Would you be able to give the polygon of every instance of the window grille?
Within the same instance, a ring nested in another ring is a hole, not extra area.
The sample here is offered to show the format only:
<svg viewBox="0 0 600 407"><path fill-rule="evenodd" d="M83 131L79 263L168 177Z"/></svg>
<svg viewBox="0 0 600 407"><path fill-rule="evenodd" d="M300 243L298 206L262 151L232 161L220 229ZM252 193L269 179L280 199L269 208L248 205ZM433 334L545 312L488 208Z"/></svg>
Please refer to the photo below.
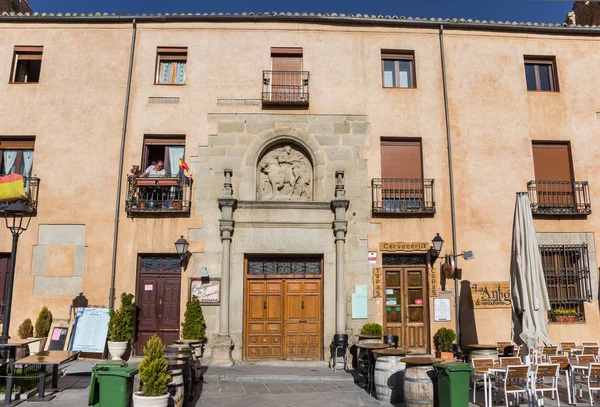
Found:
<svg viewBox="0 0 600 407"><path fill-rule="evenodd" d="M567 310L575 310L575 321L585 322L584 303L592 300L588 248L586 244L578 245L540 245L539 248L549 297L552 309L550 313L550 320L556 320L556 316Z"/></svg>
<svg viewBox="0 0 600 407"><path fill-rule="evenodd" d="M318 258L248 258L248 275L267 275L271 274L288 275L304 275L309 274L316 275L321 274L321 260Z"/></svg>

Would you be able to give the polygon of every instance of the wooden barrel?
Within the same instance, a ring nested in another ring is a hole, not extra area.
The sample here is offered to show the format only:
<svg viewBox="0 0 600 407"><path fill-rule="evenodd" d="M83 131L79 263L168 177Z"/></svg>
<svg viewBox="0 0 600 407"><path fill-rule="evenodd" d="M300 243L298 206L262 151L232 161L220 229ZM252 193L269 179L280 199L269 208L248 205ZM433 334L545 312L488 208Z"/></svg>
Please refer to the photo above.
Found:
<svg viewBox="0 0 600 407"><path fill-rule="evenodd" d="M405 363L401 362L402 357L394 356L378 356L376 360L374 376L376 395L377 400L394 403L404 402L403 382L405 371Z"/></svg>
<svg viewBox="0 0 600 407"><path fill-rule="evenodd" d="M429 375L433 370L433 366L409 366L405 371L404 382L404 400L406 404L406 407L434 407L434 385Z"/></svg>
<svg viewBox="0 0 600 407"><path fill-rule="evenodd" d="M185 394L183 373L181 369L172 369L171 372L172 380L170 384L168 385L170 394L173 401L173 407L183 407Z"/></svg>
<svg viewBox="0 0 600 407"><path fill-rule="evenodd" d="M498 360L498 354L497 350L472 350L469 355L470 359L479 358L491 358L496 361Z"/></svg>
<svg viewBox="0 0 600 407"><path fill-rule="evenodd" d="M165 357L171 371L178 370L182 370L184 386L184 398L183 407L187 406L187 403L190 398L191 393L194 382L192 367L193 360L192 362L191 350L188 345L180 344L173 344L175 345L170 345L165 348Z"/></svg>
<svg viewBox="0 0 600 407"><path fill-rule="evenodd" d="M202 342L195 340L179 340L175 342L176 344L187 345L191 348L193 362L193 368L195 376L195 382L197 382L201 379L202 375L201 366L201 357Z"/></svg>

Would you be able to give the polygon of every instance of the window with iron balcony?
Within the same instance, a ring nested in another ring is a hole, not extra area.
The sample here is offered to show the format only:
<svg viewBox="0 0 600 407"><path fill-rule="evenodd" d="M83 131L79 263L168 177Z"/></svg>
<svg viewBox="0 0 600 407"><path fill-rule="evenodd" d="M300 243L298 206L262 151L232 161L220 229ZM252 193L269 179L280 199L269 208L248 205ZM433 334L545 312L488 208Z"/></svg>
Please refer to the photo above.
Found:
<svg viewBox="0 0 600 407"><path fill-rule="evenodd" d="M185 160L185 136L145 136L143 150L141 166L134 165L128 177L127 200L124 208L130 217L157 216L189 216L191 208L192 179L186 173L189 169Z"/></svg>
<svg viewBox="0 0 600 407"><path fill-rule="evenodd" d="M308 105L309 101L309 71L303 71L303 52L302 48L292 47L275 47L271 49L271 70L263 70L262 99L263 105Z"/></svg>
<svg viewBox="0 0 600 407"><path fill-rule="evenodd" d="M2 215L6 207L13 202L21 202L27 205L29 210L33 216L37 215L39 178L33 175L34 151L35 137L0 137L0 215Z"/></svg>
<svg viewBox="0 0 600 407"><path fill-rule="evenodd" d="M533 214L540 216L586 216L591 214L591 201L588 181L575 181L573 170L573 164L571 156L570 143L566 142L533 142L533 155L535 175L535 180L530 181L527 185Z"/></svg>
<svg viewBox="0 0 600 407"><path fill-rule="evenodd" d="M421 140L385 138L381 140L381 178L373 178L372 183L372 212L374 216L415 215L431 215L436 212L434 196L434 180L423 178Z"/></svg>

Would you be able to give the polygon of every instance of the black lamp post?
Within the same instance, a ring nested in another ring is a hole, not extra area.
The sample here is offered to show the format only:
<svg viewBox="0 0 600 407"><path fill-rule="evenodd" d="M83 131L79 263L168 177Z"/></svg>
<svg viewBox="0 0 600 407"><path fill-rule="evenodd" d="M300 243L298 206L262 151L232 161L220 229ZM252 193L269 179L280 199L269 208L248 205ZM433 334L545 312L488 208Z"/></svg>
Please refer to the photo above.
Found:
<svg viewBox="0 0 600 407"><path fill-rule="evenodd" d="M178 254L179 255L182 267L186 268L185 267L187 260L187 254L189 246L189 244L187 240L182 236L180 236L180 238L174 243Z"/></svg>
<svg viewBox="0 0 600 407"><path fill-rule="evenodd" d="M6 227L10 230L13 236L12 247L7 283L5 293L4 321L3 322L2 334L0 337L0 343L7 343L9 338L10 319L11 313L13 290L18 241L20 234L27 230L31 219L31 213L28 206L20 202L16 202L7 206L4 210L4 214Z"/></svg>
<svg viewBox="0 0 600 407"><path fill-rule="evenodd" d="M430 259L430 263L432 267L437 259L438 259L442 249L444 241L438 232L435 237L432 240L432 246L429 251Z"/></svg>

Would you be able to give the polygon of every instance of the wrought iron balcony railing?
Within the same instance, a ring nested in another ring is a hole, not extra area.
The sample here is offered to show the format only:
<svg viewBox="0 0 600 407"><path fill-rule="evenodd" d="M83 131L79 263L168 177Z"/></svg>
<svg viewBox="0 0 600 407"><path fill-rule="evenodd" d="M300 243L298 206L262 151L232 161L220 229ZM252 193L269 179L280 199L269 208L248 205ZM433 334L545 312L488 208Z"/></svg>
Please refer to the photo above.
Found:
<svg viewBox="0 0 600 407"><path fill-rule="evenodd" d="M436 212L434 194L434 179L403 179L381 178L376 178L372 180L372 210L374 215L381 214L432 214Z"/></svg>
<svg viewBox="0 0 600 407"><path fill-rule="evenodd" d="M263 104L302 105L308 105L309 101L309 71L263 71L262 100Z"/></svg>
<svg viewBox="0 0 600 407"><path fill-rule="evenodd" d="M587 181L530 181L528 184L528 190L533 214L544 215L586 215L591 214L591 202L589 189L589 185Z"/></svg>
<svg viewBox="0 0 600 407"><path fill-rule="evenodd" d="M172 214L189 215L191 206L192 179L186 176L180 177L166 177L162 178L140 177L130 177L128 179L128 193L125 205L125 209L130 217L148 215Z"/></svg>
<svg viewBox="0 0 600 407"><path fill-rule="evenodd" d="M39 185L40 179L36 177L23 177L24 188L25 190L26 198L15 200L6 201L0 200L0 216L3 216L5 208L12 203L16 201L20 201L27 205L32 216L37 216L38 197Z"/></svg>

